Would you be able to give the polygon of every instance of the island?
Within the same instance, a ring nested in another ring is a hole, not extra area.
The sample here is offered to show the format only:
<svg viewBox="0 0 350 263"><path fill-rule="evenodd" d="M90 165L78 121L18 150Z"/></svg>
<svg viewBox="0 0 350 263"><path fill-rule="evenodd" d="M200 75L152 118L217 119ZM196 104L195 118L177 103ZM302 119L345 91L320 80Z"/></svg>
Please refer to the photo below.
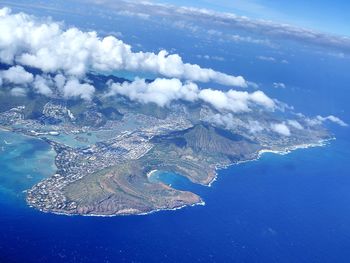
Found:
<svg viewBox="0 0 350 263"><path fill-rule="evenodd" d="M153 103L141 103L120 95L116 97L105 96L106 82L112 80L119 83L129 81L112 76L101 76L97 74L89 74L89 78L98 89L96 97L90 101L77 100L43 96L39 94L30 93L25 96L12 96L9 87L0 91L0 125L4 129L39 138L52 146L56 153L55 162L57 169L56 173L35 185L26 192L26 200L29 206L44 212L69 215L113 216L118 215L140 215L162 210L177 209L187 206L204 205L204 199L193 192L179 190L159 181L153 181L149 178L153 171L164 171L175 172L197 184L208 186L216 179L218 170L244 161L255 160L266 151L283 153L299 148L320 145L333 137L323 125L291 110L273 112L254 110L235 114L227 113L226 117L230 119L230 125L216 119L220 112L215 107L202 101L190 102L179 100L163 107ZM281 125L289 126L290 134L279 133L270 128L272 124ZM260 127L252 129L254 125Z"/></svg>

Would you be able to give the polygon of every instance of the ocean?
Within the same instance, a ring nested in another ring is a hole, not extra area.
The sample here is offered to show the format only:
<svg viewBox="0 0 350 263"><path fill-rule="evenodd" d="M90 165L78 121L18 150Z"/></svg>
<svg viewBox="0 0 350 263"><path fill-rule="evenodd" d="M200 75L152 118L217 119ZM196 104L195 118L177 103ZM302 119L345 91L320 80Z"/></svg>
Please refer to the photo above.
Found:
<svg viewBox="0 0 350 263"><path fill-rule="evenodd" d="M24 190L54 172L53 153L49 146L42 141L6 132L0 132L0 263L83 262L93 263L138 262L247 262L309 263L313 262L348 263L350 256L350 141L349 129L329 124L329 128L337 139L322 147L297 150L287 155L266 153L259 160L232 166L219 172L217 181L210 188L195 186L182 178L167 177L168 183L181 189L192 190L202 196L206 204L173 211L163 211L143 216L111 217L72 217L42 213L26 206ZM244 44L202 41L182 31L154 26L143 21L128 23L126 18L119 18L117 25L96 16L93 11L88 18L78 15L70 18L69 14L51 11L54 19L71 20L67 23L81 26L91 20L85 27L99 29L109 32L113 30L122 31L125 42L132 43L139 40L145 50L157 50L160 46L184 55L185 61L216 69L227 73L240 74L257 83L268 95L294 106L296 110L311 116L335 114L349 123L349 60L333 56L326 50L321 54L305 47L284 46L280 49ZM259 55L276 57L277 61L288 60L286 64L256 60ZM225 60L209 61L197 56L206 54L220 56ZM273 82L284 82L286 89L273 88ZM154 39L154 35L163 35L158 39ZM36 12L42 16L42 9Z"/></svg>
<svg viewBox="0 0 350 263"><path fill-rule="evenodd" d="M192 188L204 198L206 205L186 208L174 211L164 211L142 216L112 217L72 217L42 213L26 206L23 191L31 184L52 173L52 149L42 141L4 132L0 133L1 147L5 148L0 157L0 212L0 262L189 262L347 262L350 257L350 174L350 165L348 159L350 152L350 144L346 131L337 128L337 139L322 147L297 150L287 155L264 154L260 160L240 164L219 172L218 180L210 187L195 187L188 180L179 179L168 182L185 189Z"/></svg>

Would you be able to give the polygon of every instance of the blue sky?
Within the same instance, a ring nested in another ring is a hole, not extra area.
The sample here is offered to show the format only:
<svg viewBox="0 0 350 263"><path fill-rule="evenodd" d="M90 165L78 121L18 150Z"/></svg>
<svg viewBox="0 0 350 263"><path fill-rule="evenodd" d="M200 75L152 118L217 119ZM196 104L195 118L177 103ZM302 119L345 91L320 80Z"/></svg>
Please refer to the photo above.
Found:
<svg viewBox="0 0 350 263"><path fill-rule="evenodd" d="M272 20L278 22L286 22L292 24L319 30L324 32L328 32L336 34L350 35L350 23L349 19L350 15L350 1L346 0L306 0L283 1L279 0L161 0L159 1L174 4L207 8L221 11L232 12L241 15L245 15L254 18L259 18Z"/></svg>
<svg viewBox="0 0 350 263"><path fill-rule="evenodd" d="M291 1L285 0L199 0L147 0L151 2L162 3L168 3L180 6L190 6L210 9L223 12L229 12L246 16L250 18L270 20L274 22L281 22L305 28L314 29L320 32L325 32L340 35L350 36L350 0L295 0ZM0 0L0 4L15 5L20 3L21 5L40 4L45 6L48 5L61 5L65 2L61 0L51 0L44 3L39 0L20 0L14 1ZM86 0L76 0L71 2L78 2L86 4ZM91 2L97 2L101 3L104 1L92 0L88 0ZM119 2L112 0L105 0L106 3L111 2Z"/></svg>

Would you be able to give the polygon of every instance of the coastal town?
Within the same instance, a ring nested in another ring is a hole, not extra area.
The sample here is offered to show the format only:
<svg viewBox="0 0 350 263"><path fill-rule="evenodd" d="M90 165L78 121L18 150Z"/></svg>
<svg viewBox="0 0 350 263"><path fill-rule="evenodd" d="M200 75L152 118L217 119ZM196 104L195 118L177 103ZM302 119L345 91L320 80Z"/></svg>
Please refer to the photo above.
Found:
<svg viewBox="0 0 350 263"><path fill-rule="evenodd" d="M55 163L57 170L55 174L38 183L27 191L27 204L41 211L67 214L136 214L190 205L203 202L198 196L167 187L161 182L151 182L147 176L151 170L165 169L176 171L194 182L207 185L215 179L215 169L259 157L263 151L282 152L307 145L313 145L331 138L327 131L319 127L312 127L303 130L293 129L293 136L277 136L271 131L267 131L271 121L271 116L259 115L260 123L264 132L250 132L247 125L255 119L254 113L248 113L231 116L231 127L225 127L215 121L216 111L204 103L191 108L182 102L157 113L146 113L147 109L135 109L133 104L116 104L114 112L120 112L117 118L104 116L98 106L92 103L84 106L85 110L70 109L64 101L48 100L42 107L39 112L34 114L32 109L24 105L17 106L0 113L0 124L2 128L46 141L56 152ZM87 191L84 197L80 197L80 191Z"/></svg>

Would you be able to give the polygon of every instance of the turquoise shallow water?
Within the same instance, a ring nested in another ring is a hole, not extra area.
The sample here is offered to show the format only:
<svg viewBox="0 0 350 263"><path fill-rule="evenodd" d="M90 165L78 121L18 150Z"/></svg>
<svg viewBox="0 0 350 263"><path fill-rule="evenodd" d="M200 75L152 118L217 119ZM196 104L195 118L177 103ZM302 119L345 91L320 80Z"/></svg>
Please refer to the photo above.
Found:
<svg viewBox="0 0 350 263"><path fill-rule="evenodd" d="M53 174L55 170L55 166L54 161L55 153L48 144L40 140L27 137L14 133L4 131L0 131L0 202L6 202L11 199L21 202L24 196L23 191L26 190L44 178Z"/></svg>
<svg viewBox="0 0 350 263"><path fill-rule="evenodd" d="M26 140L26 147L19 138L19 144L5 154L0 154L0 263L73 262L209 262L308 263L313 262L348 263L350 256L350 129L331 126L338 140L325 147L300 150L284 156L266 154L258 161L241 164L219 172L218 179L211 188L199 188L206 205L187 208L176 211L165 211L144 216L104 218L72 217L44 214L27 207L24 202L22 190L51 172L35 170L36 159L32 157L33 150L37 149L36 144L44 145L38 141ZM319 53L286 42L277 49L262 46L234 43L207 42L183 31L155 26L149 21L123 17L113 23L108 16L98 16L96 10L82 12L79 4L79 14L37 9L32 5L28 10L40 16L48 12L54 19L87 28L108 32L117 30L123 33L125 42L133 44L139 40L144 49L157 51L162 47L183 55L185 62L194 63L230 74L241 75L259 84L261 89L270 96L294 106L295 110L310 116L335 114L350 124L349 113L349 60L325 55L333 50L324 49ZM274 56L278 60L287 59L288 64L257 61L256 56ZM226 61L209 61L197 57L206 54L223 57ZM16 154L16 147L32 150L24 156ZM176 186L191 189L192 185L177 179ZM286 83L286 89L277 89L272 86L274 82ZM201 88L217 88L211 84L200 84ZM14 10L24 11L22 7L14 5ZM29 174L37 179L31 181L26 178ZM67 0L64 9L71 11ZM45 156L45 152L36 152L41 156ZM83 7L89 10L89 4ZM226 32L234 35L238 32Z"/></svg>
<svg viewBox="0 0 350 263"><path fill-rule="evenodd" d="M260 160L241 164L219 172L219 179L211 188L195 187L184 178L163 173L163 179L179 188L200 192L207 205L187 208L175 211L165 211L145 216L117 217L110 218L94 217L73 217L45 214L27 207L24 203L22 190L51 173L53 168L49 148L44 142L6 133L0 133L1 139L16 139L16 145L10 145L0 159L1 182L0 221L0 262L162 262L343 262L347 262L350 255L350 164L348 160L350 153L350 144L347 133L340 129L336 132L338 139L327 146L317 148L298 150L288 155L265 154ZM29 181L28 174L34 177Z"/></svg>
<svg viewBox="0 0 350 263"><path fill-rule="evenodd" d="M203 186L193 183L188 179L185 177L175 173L168 171L156 171L152 173L153 174L149 177L149 181L154 183L161 182L176 189L184 191L191 191L199 195L204 192L207 187Z"/></svg>

